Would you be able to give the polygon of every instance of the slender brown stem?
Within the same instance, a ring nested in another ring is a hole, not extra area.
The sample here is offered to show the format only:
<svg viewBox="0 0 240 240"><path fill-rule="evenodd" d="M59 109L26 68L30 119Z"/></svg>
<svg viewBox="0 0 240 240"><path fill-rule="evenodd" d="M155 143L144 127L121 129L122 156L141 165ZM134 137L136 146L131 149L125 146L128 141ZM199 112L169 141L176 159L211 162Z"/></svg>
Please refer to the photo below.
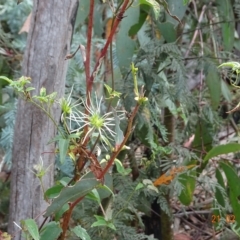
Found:
<svg viewBox="0 0 240 240"><path fill-rule="evenodd" d="M90 103L90 100L93 82L96 75L101 65L101 62L106 54L107 54L107 50L111 42L119 24L129 4L129 0L125 0L119 12L118 12L109 36L103 49L102 50L100 55L97 61L91 76L90 77L91 50L92 34L93 24L94 4L94 0L90 0L90 5L88 25L87 41L86 56L86 60L84 64L85 65L86 83L86 103L89 107ZM100 180L104 176L112 165L114 160L121 150L125 144L132 131L132 124L137 112L139 108L139 104L137 104L131 115L129 119L128 126L126 131L125 136L121 144L112 155L110 160L100 176ZM62 230L63 230L59 240L64 240L68 227L72 212L74 208L85 196L83 196L71 204L69 210L65 214L63 218ZM77 163L77 172L82 170L86 162L85 155L81 154L82 150L80 149L79 153L80 157ZM87 144L90 138L87 138L82 145L81 148L84 148ZM88 130L87 125L84 129L84 135L86 135ZM79 178L76 174L73 180L77 181ZM84 113L89 114L86 108Z"/></svg>
<svg viewBox="0 0 240 240"><path fill-rule="evenodd" d="M124 138L122 142L118 148L114 151L107 165L102 172L99 178L100 179L102 179L112 165L114 161L114 160L118 155L126 143L132 131L132 127L133 121L137 113L140 106L141 105L137 104L134 109L129 119L128 124Z"/></svg>
<svg viewBox="0 0 240 240"><path fill-rule="evenodd" d="M114 35L120 22L121 21L125 11L128 6L129 2L129 0L125 0L122 6L122 7L117 15L116 20L115 18L114 24L111 30L111 32L104 47L101 52L99 57L95 65L94 69L90 78L90 81L88 82L88 86L89 92L92 88L92 85L95 77L101 65L103 58L106 54L109 46L112 41Z"/></svg>
<svg viewBox="0 0 240 240"><path fill-rule="evenodd" d="M90 72L91 48L92 37L93 23L94 5L94 0L90 0L90 6L88 22L87 42L86 57L85 74L86 74L87 96L90 91L90 89L88 89L90 78Z"/></svg>
<svg viewBox="0 0 240 240"><path fill-rule="evenodd" d="M84 66L85 64L86 83L86 98L87 96L86 103L88 107L90 104L90 98L91 88L89 88L90 75L91 61L91 51L92 35L94 11L94 0L90 0L90 6L88 24L87 40L86 59ZM85 162L84 157L80 157L77 164L77 170L79 171L85 166ZM88 131L88 126L85 126L84 131L84 135L86 135ZM87 144L88 143L88 139L87 138L83 144L83 146L84 148ZM84 113L89 114L86 108ZM77 179L77 176L75 176L75 179Z"/></svg>
<svg viewBox="0 0 240 240"><path fill-rule="evenodd" d="M85 66L87 90L87 98L86 102L89 107L90 103L90 94L92 90L92 87L95 75L96 75L101 65L101 62L106 54L109 46L112 41L114 35L126 9L127 9L129 2L129 0L125 0L125 1L122 6L122 7L118 13L113 26L111 30L111 32L103 49L102 50L100 55L97 61L91 76L89 76L90 68L90 60L92 31L93 23L93 16L94 0L91 0L90 5L89 19L88 30L87 48L86 53L86 61ZM77 164L78 171L82 170L85 164L83 157L80 157ZM88 126L85 126L84 131L84 135L87 134L88 128ZM86 139L84 143L83 142L83 146L84 148L87 144L89 139ZM84 113L89 114L86 109ZM75 180L77 180L76 177Z"/></svg>
<svg viewBox="0 0 240 240"><path fill-rule="evenodd" d="M68 226L72 213L72 212L74 208L84 197L83 195L82 197L81 197L71 204L70 203L70 207L69 210L65 213L63 221L62 228L63 231L60 237L60 240L64 240L65 238L66 233Z"/></svg>

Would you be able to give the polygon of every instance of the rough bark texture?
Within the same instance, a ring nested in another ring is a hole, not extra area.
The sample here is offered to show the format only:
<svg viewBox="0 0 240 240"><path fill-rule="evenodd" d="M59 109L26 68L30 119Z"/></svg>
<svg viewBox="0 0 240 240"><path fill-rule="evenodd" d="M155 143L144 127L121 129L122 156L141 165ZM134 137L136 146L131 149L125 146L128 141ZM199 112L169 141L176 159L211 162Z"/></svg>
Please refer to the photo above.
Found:
<svg viewBox="0 0 240 240"><path fill-rule="evenodd" d="M31 28L28 37L27 47L25 53L23 65L23 75L28 76L32 78L32 83L38 94L41 87L47 88L47 93L58 92L58 97L62 97L64 93L65 80L67 63L64 59L70 48L70 43L78 5L78 0L35 0L32 17ZM11 195L10 204L9 233L15 235L14 239L21 240L21 235L18 228L13 224L13 220L20 225L20 219L35 218L40 215L46 208L47 204L44 202L39 180L35 176L32 171L34 165L40 163L40 157L43 152L54 152L54 144L47 145L47 143L56 133L56 129L53 124L43 112L32 105L23 100L19 100L16 120L13 153L11 180ZM47 153L42 155L43 162L45 167L52 165L47 174L43 179L45 189L53 184L54 154ZM56 105L53 110L54 117L57 123L60 117L60 108ZM38 224L43 219L37 218Z"/></svg>

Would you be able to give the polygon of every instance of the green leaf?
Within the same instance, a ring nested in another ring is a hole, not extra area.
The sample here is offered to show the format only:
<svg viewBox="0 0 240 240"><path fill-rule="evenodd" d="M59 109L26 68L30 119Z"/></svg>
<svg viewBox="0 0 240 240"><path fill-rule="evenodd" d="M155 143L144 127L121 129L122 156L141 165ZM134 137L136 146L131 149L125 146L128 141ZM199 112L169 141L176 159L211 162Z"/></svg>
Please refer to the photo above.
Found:
<svg viewBox="0 0 240 240"><path fill-rule="evenodd" d="M112 176L108 173L104 176L104 185L100 185L97 189L99 195L101 200L110 196L111 195L115 196L114 195L112 191L113 187L113 180Z"/></svg>
<svg viewBox="0 0 240 240"><path fill-rule="evenodd" d="M193 144L193 148L199 150L201 153L202 151L202 146L204 146L205 150L205 151L209 151L212 147L212 141L213 141L212 137L209 132L209 128L207 123L204 120L200 119L199 120L196 129L195 133L195 137L192 146ZM199 154L200 156L200 153Z"/></svg>
<svg viewBox="0 0 240 240"><path fill-rule="evenodd" d="M63 177L63 178L59 180L59 183L65 187L67 186L72 179L69 177Z"/></svg>
<svg viewBox="0 0 240 240"><path fill-rule="evenodd" d="M31 236L34 240L39 240L40 238L39 232L38 231L38 227L36 223L33 219L25 219L27 220L23 220L21 221L22 227L25 231L26 228L26 230Z"/></svg>
<svg viewBox="0 0 240 240"><path fill-rule="evenodd" d="M114 230L116 230L116 229L112 222L108 221L107 222L103 216L94 215L97 220L97 221L92 224L91 227L95 227L102 226L108 227Z"/></svg>
<svg viewBox="0 0 240 240"><path fill-rule="evenodd" d="M138 35L138 39L140 46L141 47L145 47L147 43L149 43L151 39L150 40L150 36L147 35L146 32L147 31L149 30L149 24L146 20L143 25L139 31L138 32L137 37ZM144 6L145 8L145 6L149 8L150 8L150 7L146 5L141 5L141 9ZM146 95L148 95L147 93Z"/></svg>
<svg viewBox="0 0 240 240"><path fill-rule="evenodd" d="M158 188L153 185L147 185L147 188L151 190L157 192L155 193L159 193Z"/></svg>
<svg viewBox="0 0 240 240"><path fill-rule="evenodd" d="M124 138L123 132L120 127L120 119L114 111L115 125L115 134L116 132L115 139L115 147L118 148L121 144Z"/></svg>
<svg viewBox="0 0 240 240"><path fill-rule="evenodd" d="M145 4L150 6L151 7L152 7L155 17L156 21L159 17L160 13L160 7L159 3L155 0L139 0L139 4Z"/></svg>
<svg viewBox="0 0 240 240"><path fill-rule="evenodd" d="M54 142L58 141L64 137L61 135L56 135L55 137L50 140L49 140L47 144L50 144Z"/></svg>
<svg viewBox="0 0 240 240"><path fill-rule="evenodd" d="M217 167L216 172L216 179L218 180L218 184L223 188L225 188L225 185L224 180L221 173L219 169Z"/></svg>
<svg viewBox="0 0 240 240"><path fill-rule="evenodd" d="M40 95L42 97L46 97L47 96L46 89L45 87L41 87L40 92L39 96Z"/></svg>
<svg viewBox="0 0 240 240"><path fill-rule="evenodd" d="M211 100L211 104L213 109L216 110L218 109L220 101L221 95L221 87L220 78L216 67L214 66L209 66L207 70L206 82L208 87Z"/></svg>
<svg viewBox="0 0 240 240"><path fill-rule="evenodd" d="M65 204L64 204L62 208L57 212L55 214L55 221L59 221L62 217L64 213L68 210L69 210L69 204L67 203Z"/></svg>
<svg viewBox="0 0 240 240"><path fill-rule="evenodd" d="M119 30L116 37L116 53L120 69L122 74L126 73L132 61L132 57L134 53L134 50L136 45L135 40L131 39L129 35L129 31L131 27L132 26L137 23L138 23L140 11L140 7L136 5L136 6L128 8L125 14L126 16L121 22Z"/></svg>
<svg viewBox="0 0 240 240"><path fill-rule="evenodd" d="M114 90L113 92L113 90L109 85L105 84L104 85L107 91L110 98L115 97L120 98L121 94L121 93Z"/></svg>
<svg viewBox="0 0 240 240"><path fill-rule="evenodd" d="M189 176L188 173L182 173L184 174L180 174L178 180L184 187L184 188L181 192L181 193L178 197L181 203L187 206L192 202L194 190L195 190L196 180L197 179L192 176ZM191 175L196 175L196 171L192 170L191 173Z"/></svg>
<svg viewBox="0 0 240 240"><path fill-rule="evenodd" d="M234 41L234 48L236 48L236 50L240 51L240 39L238 38L239 39L235 38Z"/></svg>
<svg viewBox="0 0 240 240"><path fill-rule="evenodd" d="M76 139L80 137L81 133L82 132L77 132L79 133L76 133L68 135L68 139Z"/></svg>
<svg viewBox="0 0 240 240"><path fill-rule="evenodd" d="M215 197L220 205L223 207L225 207L225 202L224 197L222 193L218 187L215 190ZM220 186L224 189L225 189L224 182L222 175L218 168L216 170L216 178Z"/></svg>
<svg viewBox="0 0 240 240"><path fill-rule="evenodd" d="M234 224L233 222L230 226L232 231L239 237L240 237L240 228L239 223L238 225L236 221ZM235 216L233 215L232 215L233 217Z"/></svg>
<svg viewBox="0 0 240 240"><path fill-rule="evenodd" d="M135 37L134 36L136 35L143 25L148 15L149 14L145 11L142 11L141 9L140 14L140 15L138 23L134 24L130 29L129 32L129 36Z"/></svg>
<svg viewBox="0 0 240 240"><path fill-rule="evenodd" d="M50 222L45 225L44 226L42 230L40 232L40 240L57 240L60 235L62 231L61 227L59 222L53 222L55 221L51 222Z"/></svg>
<svg viewBox="0 0 240 240"><path fill-rule="evenodd" d="M33 87L27 87L26 90L28 92L36 89Z"/></svg>
<svg viewBox="0 0 240 240"><path fill-rule="evenodd" d="M233 71L236 70L240 69L240 63L239 62L235 62L234 61L230 62L223 63L217 67L219 68L224 67L228 67L232 68Z"/></svg>
<svg viewBox="0 0 240 240"><path fill-rule="evenodd" d="M231 2L231 0L217 0L216 3L220 18L221 26L222 30L222 34L224 50L227 51L232 51L234 43L235 24L234 22L235 16L234 18L233 6Z"/></svg>
<svg viewBox="0 0 240 240"><path fill-rule="evenodd" d="M65 160L68 150L70 139L64 139L62 137L59 141L59 151L60 163L63 164Z"/></svg>
<svg viewBox="0 0 240 240"><path fill-rule="evenodd" d="M230 103L232 100L232 94L230 90L229 91L229 86L223 81L221 81L221 89L223 97L227 100L226 101Z"/></svg>
<svg viewBox="0 0 240 240"><path fill-rule="evenodd" d="M33 99L37 99L39 101L43 103L47 103L48 101L47 97L35 96L33 96Z"/></svg>
<svg viewBox="0 0 240 240"><path fill-rule="evenodd" d="M14 81L4 76L0 76L0 79L7 81L8 83L12 83Z"/></svg>
<svg viewBox="0 0 240 240"><path fill-rule="evenodd" d="M106 96L106 101L109 105L110 103L112 107L115 108L117 106L119 99L121 95L121 93L114 90L109 86L110 85L105 84L104 85L107 91Z"/></svg>
<svg viewBox="0 0 240 240"><path fill-rule="evenodd" d="M88 0L83 0L79 1L79 3L78 10L75 23L75 27L79 27L79 25L83 24L89 13L90 5L90 1Z"/></svg>
<svg viewBox="0 0 240 240"><path fill-rule="evenodd" d="M160 1L163 6L165 10L168 14L166 16L166 22L170 22L171 23L176 27L180 22L180 21L184 16L187 9L187 5L183 5L181 1L171 0L167 0L167 4L165 0L160 0Z"/></svg>
<svg viewBox="0 0 240 240"><path fill-rule="evenodd" d="M100 37L98 36L103 36L104 33L105 35L106 26L106 22L109 17L111 17L112 16L108 13L106 17L105 21L99 20L103 18L102 17L103 11L99 9L102 9L98 7L101 5L100 1L99 1L95 3L94 15L93 20L93 29L94 35ZM89 14L89 11L86 13ZM87 0L90 2L92 1Z"/></svg>
<svg viewBox="0 0 240 240"><path fill-rule="evenodd" d="M61 185L56 185L50 188L45 192L44 197L50 199L57 197L60 193L61 189L62 191L63 186Z"/></svg>
<svg viewBox="0 0 240 240"><path fill-rule="evenodd" d="M136 191L143 188L144 186L141 182L139 183L138 184L135 189Z"/></svg>
<svg viewBox="0 0 240 240"><path fill-rule="evenodd" d="M85 229L78 225L78 226L75 227L71 229L71 233L72 232L78 237L84 240L91 240L91 239L86 230L87 229Z"/></svg>
<svg viewBox="0 0 240 240"><path fill-rule="evenodd" d="M209 160L214 157L219 156L217 155L232 153L240 151L240 144L236 143L227 143L229 144L221 145L217 146L212 148L207 154L204 158L203 160L203 164L206 165L208 161Z"/></svg>
<svg viewBox="0 0 240 240"><path fill-rule="evenodd" d="M97 201L98 204L102 203L101 202L101 200L97 190L95 189L94 189L89 193L87 194L86 198L94 201Z"/></svg>
<svg viewBox="0 0 240 240"><path fill-rule="evenodd" d="M163 22L165 23L158 22L157 25L158 29L159 29L161 34L165 40L169 43L175 42L177 38L177 32L174 25L172 24L174 23L167 22Z"/></svg>
<svg viewBox="0 0 240 240"><path fill-rule="evenodd" d="M118 159L115 159L114 162L115 162L118 173L119 173L123 176L125 176L129 174L132 170L129 168L125 169L122 164Z"/></svg>
<svg viewBox="0 0 240 240"><path fill-rule="evenodd" d="M59 196L53 200L52 204L48 207L44 216L47 217L54 213L55 213L60 210L63 206L65 204L69 202L72 202L80 198L85 196L87 194L99 184L99 183L94 177L92 173L89 173L85 175L73 186L69 186L65 188L61 191Z"/></svg>
<svg viewBox="0 0 240 240"><path fill-rule="evenodd" d="M107 224L107 223L103 216L94 215L97 220L97 221L92 224L91 227L102 226L106 226Z"/></svg>
<svg viewBox="0 0 240 240"><path fill-rule="evenodd" d="M229 192L230 202L232 207L236 222L240 225L240 210L239 212L240 206L240 200L239 202L240 196L240 179L237 174L236 172L231 165L222 161L220 162L220 166L223 170L226 176L228 185L229 187Z"/></svg>

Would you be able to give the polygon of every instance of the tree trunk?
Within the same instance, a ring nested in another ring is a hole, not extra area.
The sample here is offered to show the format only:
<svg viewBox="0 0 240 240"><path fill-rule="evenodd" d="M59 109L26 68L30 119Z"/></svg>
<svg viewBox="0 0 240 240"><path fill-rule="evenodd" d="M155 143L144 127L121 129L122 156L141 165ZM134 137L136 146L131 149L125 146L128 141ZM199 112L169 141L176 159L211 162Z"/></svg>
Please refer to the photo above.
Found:
<svg viewBox="0 0 240 240"><path fill-rule="evenodd" d="M54 144L47 144L56 134L56 128L49 118L40 110L31 104L21 99L18 104L18 109L16 118L15 131L13 146L13 153L11 179L11 194L10 205L9 228L9 233L15 235L14 239L21 239L21 234L18 229L12 222L16 222L19 226L22 219L35 218L39 224L42 220L41 215L47 207L46 203L43 199L43 195L39 180L32 172L33 166L40 163L40 157L42 157L45 169L51 165L47 173L43 178L43 184L46 189L53 184L53 174L55 157L54 152ZM47 88L47 93L58 92L58 98L62 97L64 92L67 63L64 59L70 49L70 43L73 31L78 4L78 0L35 0L33 10L31 22L31 28L28 35L27 47L25 52L22 70L23 75L31 77L33 86L37 89L32 94L39 94L41 87ZM55 121L59 122L61 110L56 103L52 111Z"/></svg>

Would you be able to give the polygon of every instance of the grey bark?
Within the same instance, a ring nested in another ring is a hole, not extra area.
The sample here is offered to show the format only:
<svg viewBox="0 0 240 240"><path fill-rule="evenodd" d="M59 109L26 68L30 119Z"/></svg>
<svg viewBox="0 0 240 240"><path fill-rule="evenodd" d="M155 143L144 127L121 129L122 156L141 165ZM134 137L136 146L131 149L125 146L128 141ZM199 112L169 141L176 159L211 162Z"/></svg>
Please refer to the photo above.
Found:
<svg viewBox="0 0 240 240"><path fill-rule="evenodd" d="M45 168L51 166L46 176L43 177L43 184L45 189L53 184L54 157L54 144L47 144L56 134L56 129L54 125L48 117L43 112L24 100L19 99L14 136L11 181L10 215L9 218L9 233L13 234L16 240L22 239L19 230L13 223L14 222L20 225L21 219L36 218L39 225L42 220L41 215L47 207L47 203L43 199L43 195L38 178L32 173L33 166L40 163L41 155ZM67 63L64 59L70 50L70 45L78 4L78 0L35 0L32 14L31 27L28 35L27 46L24 57L22 69L23 76L31 77L33 86L38 94L41 87L47 88L47 93L58 92L58 98L62 97L64 92ZM60 118L61 111L59 106L56 103L53 110L54 118L58 122Z"/></svg>

